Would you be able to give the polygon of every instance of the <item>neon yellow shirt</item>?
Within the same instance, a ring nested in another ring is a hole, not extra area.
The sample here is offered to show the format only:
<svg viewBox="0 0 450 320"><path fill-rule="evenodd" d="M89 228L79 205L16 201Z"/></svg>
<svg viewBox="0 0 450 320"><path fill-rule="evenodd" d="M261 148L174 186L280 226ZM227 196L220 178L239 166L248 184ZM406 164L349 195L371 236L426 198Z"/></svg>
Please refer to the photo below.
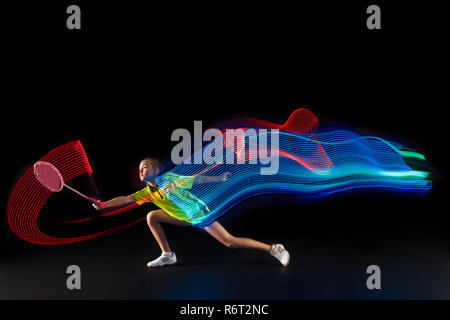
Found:
<svg viewBox="0 0 450 320"><path fill-rule="evenodd" d="M188 176L183 176L168 172L162 178L158 177L157 180L157 184L162 183L162 187L150 187L149 185L133 194L134 197L138 205L148 202L152 202L173 217L181 221L191 222L189 217L201 215L205 214L205 211L210 211L204 202L187 190L191 188L194 182L194 177ZM184 206L185 211L173 202L176 201Z"/></svg>

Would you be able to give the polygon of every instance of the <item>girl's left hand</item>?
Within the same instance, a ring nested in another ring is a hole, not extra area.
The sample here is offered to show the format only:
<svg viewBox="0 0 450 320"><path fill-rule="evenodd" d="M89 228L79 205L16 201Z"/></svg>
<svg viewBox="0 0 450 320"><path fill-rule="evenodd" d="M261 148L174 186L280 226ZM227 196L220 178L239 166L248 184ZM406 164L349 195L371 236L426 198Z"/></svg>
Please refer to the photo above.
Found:
<svg viewBox="0 0 450 320"><path fill-rule="evenodd" d="M231 175L231 172L226 172L222 174L222 181L226 181L227 180L229 175Z"/></svg>

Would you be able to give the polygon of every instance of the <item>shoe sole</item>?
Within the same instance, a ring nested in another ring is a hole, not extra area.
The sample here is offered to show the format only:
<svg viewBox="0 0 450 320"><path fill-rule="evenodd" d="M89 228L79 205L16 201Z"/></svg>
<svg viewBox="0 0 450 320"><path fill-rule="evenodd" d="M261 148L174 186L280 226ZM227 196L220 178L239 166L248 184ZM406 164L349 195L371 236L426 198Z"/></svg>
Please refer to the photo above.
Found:
<svg viewBox="0 0 450 320"><path fill-rule="evenodd" d="M287 261L284 263L281 264L286 267L287 266L289 265L290 261L290 255L288 251L285 252L289 255L288 256Z"/></svg>
<svg viewBox="0 0 450 320"><path fill-rule="evenodd" d="M169 266L177 264L177 262L173 262L175 263L171 263L157 266L151 266L151 265L149 266L147 265L148 268L158 268L166 266Z"/></svg>

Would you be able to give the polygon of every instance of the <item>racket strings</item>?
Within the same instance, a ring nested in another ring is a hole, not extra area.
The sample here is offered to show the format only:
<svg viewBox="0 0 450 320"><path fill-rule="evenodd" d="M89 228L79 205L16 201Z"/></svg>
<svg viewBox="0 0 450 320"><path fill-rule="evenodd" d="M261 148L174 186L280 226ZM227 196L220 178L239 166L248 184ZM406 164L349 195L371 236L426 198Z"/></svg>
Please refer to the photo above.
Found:
<svg viewBox="0 0 450 320"><path fill-rule="evenodd" d="M34 169L36 177L42 185L48 189L53 192L57 192L61 190L63 186L64 182L60 174L57 169L49 163L41 162L36 164Z"/></svg>

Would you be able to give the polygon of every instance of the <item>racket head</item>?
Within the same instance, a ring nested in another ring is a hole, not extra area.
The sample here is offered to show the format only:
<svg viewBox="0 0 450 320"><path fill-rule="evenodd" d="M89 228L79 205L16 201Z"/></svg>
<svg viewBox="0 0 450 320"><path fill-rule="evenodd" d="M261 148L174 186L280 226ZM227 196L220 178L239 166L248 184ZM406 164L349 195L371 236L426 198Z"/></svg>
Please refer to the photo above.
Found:
<svg viewBox="0 0 450 320"><path fill-rule="evenodd" d="M53 192L57 192L61 191L64 185L64 181L62 175L56 167L50 163L45 161L39 161L34 164L34 175L39 182L46 188Z"/></svg>

